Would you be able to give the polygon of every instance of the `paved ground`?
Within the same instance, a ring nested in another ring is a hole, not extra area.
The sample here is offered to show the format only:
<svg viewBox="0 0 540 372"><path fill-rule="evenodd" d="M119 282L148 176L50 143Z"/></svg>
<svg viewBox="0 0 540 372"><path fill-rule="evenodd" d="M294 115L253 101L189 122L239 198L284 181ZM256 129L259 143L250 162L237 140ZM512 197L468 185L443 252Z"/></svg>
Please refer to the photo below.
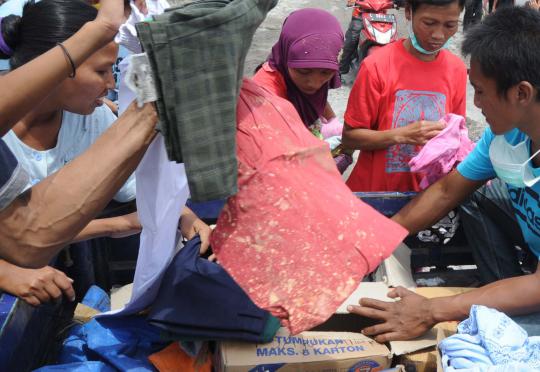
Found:
<svg viewBox="0 0 540 372"><path fill-rule="evenodd" d="M268 15L265 21L258 30L254 38L246 63L246 75L252 75L254 68L260 63L266 59L272 46L278 39L282 24L284 20L291 11L301 8L310 7L315 7L325 9L335 15L341 22L344 32L347 28L351 15L351 10L345 7L346 0L279 0L278 4ZM483 117L477 108L473 105L473 94L472 87L468 84L467 93L468 100L467 105L467 117L469 125L470 134L473 139L477 139L480 135L483 129L484 125ZM337 115L342 118L345 110L350 90L350 86L345 86L339 89L331 91L329 99ZM405 19L403 15L403 10L395 11L398 19L398 31L401 36L405 36L407 27ZM461 56L459 50L463 36L461 32L461 25L460 31L453 39L450 48L454 53Z"/></svg>

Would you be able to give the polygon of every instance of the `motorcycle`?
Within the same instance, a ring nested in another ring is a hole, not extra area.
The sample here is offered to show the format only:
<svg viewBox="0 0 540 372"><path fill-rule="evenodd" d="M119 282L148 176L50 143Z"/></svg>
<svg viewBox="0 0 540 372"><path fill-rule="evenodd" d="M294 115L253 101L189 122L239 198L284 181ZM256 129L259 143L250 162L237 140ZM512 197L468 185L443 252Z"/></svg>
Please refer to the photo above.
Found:
<svg viewBox="0 0 540 372"><path fill-rule="evenodd" d="M399 9L401 3L390 0L357 0L353 6L358 9L359 14L362 21L362 27L356 52L356 55L351 62L350 69L351 73L355 77L364 58L371 54L377 49L385 45L397 40L397 21L395 15L386 13L390 9Z"/></svg>

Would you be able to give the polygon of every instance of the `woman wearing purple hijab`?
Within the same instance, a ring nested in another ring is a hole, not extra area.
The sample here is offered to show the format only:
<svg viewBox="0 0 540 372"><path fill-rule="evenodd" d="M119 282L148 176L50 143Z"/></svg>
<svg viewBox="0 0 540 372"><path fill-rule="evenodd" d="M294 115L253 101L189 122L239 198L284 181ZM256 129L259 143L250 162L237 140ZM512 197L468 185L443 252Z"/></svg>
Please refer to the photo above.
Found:
<svg viewBox="0 0 540 372"><path fill-rule="evenodd" d="M306 8L295 11L288 16L283 25L279 40L273 47L267 62L262 65L253 78L256 83L273 93L291 102L296 109L305 125L318 137L323 138L341 135L341 125L327 100L329 89L339 88L341 84L338 57L343 46L344 38L340 23L333 15L321 9ZM336 160L339 168L345 168L349 165L347 160L342 165ZM340 147L333 149L334 155L339 155ZM339 161L345 160L340 157Z"/></svg>

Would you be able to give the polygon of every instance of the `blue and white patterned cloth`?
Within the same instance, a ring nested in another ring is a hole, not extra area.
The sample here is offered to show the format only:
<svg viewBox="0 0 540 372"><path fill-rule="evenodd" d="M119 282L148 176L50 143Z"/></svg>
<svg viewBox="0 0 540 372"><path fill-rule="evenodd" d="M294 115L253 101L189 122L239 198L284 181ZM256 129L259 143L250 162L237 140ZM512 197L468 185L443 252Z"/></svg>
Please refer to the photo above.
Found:
<svg viewBox="0 0 540 372"><path fill-rule="evenodd" d="M483 306L473 305L470 312L470 317L459 324L458 333L444 340L438 345L442 355L442 361L445 372L503 372L540 371L540 337L528 337L527 332L505 314L493 309Z"/></svg>

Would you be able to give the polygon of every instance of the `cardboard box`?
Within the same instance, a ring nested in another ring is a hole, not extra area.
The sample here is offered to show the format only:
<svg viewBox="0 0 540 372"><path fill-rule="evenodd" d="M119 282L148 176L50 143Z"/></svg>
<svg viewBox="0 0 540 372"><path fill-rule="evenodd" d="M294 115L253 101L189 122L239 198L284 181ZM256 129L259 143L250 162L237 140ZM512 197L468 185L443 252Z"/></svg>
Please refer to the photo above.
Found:
<svg viewBox="0 0 540 372"><path fill-rule="evenodd" d="M403 355L398 358L397 359L400 364L404 365L408 372L435 372L437 369L437 351L435 347L430 348L425 350Z"/></svg>
<svg viewBox="0 0 540 372"><path fill-rule="evenodd" d="M392 301L387 296L389 289L388 285L407 285L412 279L406 263L409 255L406 245L392 258L387 260L381 272L384 277L384 282L362 282L358 288L342 305L331 318L311 331L295 336L289 336L287 329L281 329L272 343L263 345L229 342L221 343L221 349L215 364L217 371L230 372L320 372L360 372L381 371L390 366L393 356L404 356L403 361L413 361L418 372L433 371L436 367L437 327L420 338L409 341L389 342L389 348L359 333L365 327L374 324L373 320L351 314L346 310L349 304L357 305L361 297L369 297L384 301ZM430 297L438 297L461 293L470 289L456 288L412 288L420 294ZM455 332L456 321L437 325L451 333ZM392 371L400 371L402 367L396 367Z"/></svg>
<svg viewBox="0 0 540 372"><path fill-rule="evenodd" d="M251 344L235 342L221 342L220 358L217 362L217 371L228 372L323 372L378 372L390 367L391 363L390 351L387 347L359 333L337 332L304 332L295 336L290 336L287 329L281 328L271 344Z"/></svg>
<svg viewBox="0 0 540 372"><path fill-rule="evenodd" d="M445 329L438 329L437 340L437 345L444 339L456 333ZM437 346L437 354L436 352L437 360L437 372L444 372L444 369L442 363L442 359L440 351Z"/></svg>
<svg viewBox="0 0 540 372"><path fill-rule="evenodd" d="M348 313L346 305L357 304L361 297L370 297L382 300L389 300L386 296L388 289L386 283L376 282L363 282L359 287L328 321L309 332L304 332L296 336L289 336L287 329L281 329L276 336L272 343L262 345L233 342L222 342L218 360L215 363L217 371L228 372L271 372L275 371L284 372L362 372L381 371L391 366L392 355L399 355L435 346L436 342L436 332L432 331L422 338L412 341L390 343L390 349L359 333L361 329L374 321ZM400 371L401 366L392 371Z"/></svg>

